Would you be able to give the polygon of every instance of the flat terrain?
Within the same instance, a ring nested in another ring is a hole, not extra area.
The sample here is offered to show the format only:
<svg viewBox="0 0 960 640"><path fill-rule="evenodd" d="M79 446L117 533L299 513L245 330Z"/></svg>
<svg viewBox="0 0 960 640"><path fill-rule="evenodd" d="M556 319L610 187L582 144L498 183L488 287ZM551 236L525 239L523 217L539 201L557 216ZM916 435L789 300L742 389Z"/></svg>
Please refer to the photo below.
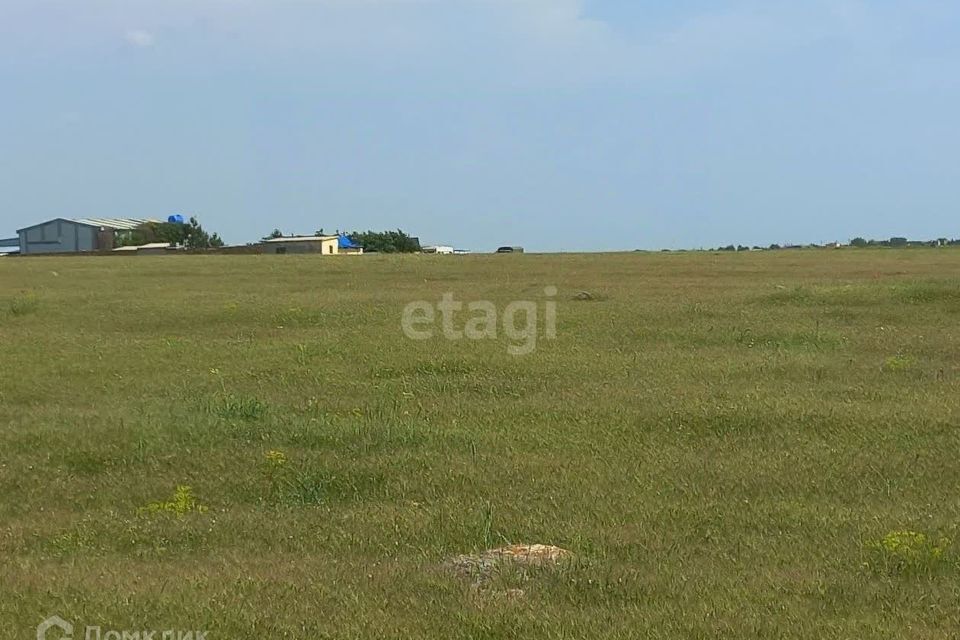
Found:
<svg viewBox="0 0 960 640"><path fill-rule="evenodd" d="M55 613L75 623L110 629L199 629L221 638L948 638L960 636L960 251L920 250L783 251L774 253L356 257L240 256L0 259L0 638L33 638L38 622ZM404 305L452 293L461 301L534 301L543 319L549 286L558 287L556 340L541 335L529 356L509 355L510 338L410 340L400 328ZM510 543L558 544L575 556L555 567L505 567L479 583L448 568L450 558Z"/></svg>

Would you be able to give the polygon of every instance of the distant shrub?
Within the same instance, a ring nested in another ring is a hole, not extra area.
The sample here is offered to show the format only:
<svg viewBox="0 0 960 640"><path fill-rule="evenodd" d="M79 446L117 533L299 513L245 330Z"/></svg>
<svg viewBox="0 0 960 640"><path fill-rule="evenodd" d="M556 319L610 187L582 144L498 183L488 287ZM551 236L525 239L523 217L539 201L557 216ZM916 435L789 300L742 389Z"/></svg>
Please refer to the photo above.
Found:
<svg viewBox="0 0 960 640"><path fill-rule="evenodd" d="M951 541L945 537L934 538L922 532L903 530L890 532L879 540L870 541L867 545L869 556L868 565L876 572L889 574L927 574L947 564L947 552L951 545Z"/></svg>

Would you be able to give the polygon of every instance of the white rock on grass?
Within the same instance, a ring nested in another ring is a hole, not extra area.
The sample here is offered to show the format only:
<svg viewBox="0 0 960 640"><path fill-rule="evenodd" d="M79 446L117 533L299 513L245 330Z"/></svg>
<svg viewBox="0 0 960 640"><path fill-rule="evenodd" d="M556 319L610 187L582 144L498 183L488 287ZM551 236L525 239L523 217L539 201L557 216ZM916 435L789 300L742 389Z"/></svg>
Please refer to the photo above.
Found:
<svg viewBox="0 0 960 640"><path fill-rule="evenodd" d="M573 557L572 552L555 546L539 544L525 545L521 544L487 550L477 554L468 554L457 556L450 561L450 565L458 574L477 577L481 579L487 577L496 567L508 564L521 567L544 566L556 565L563 561Z"/></svg>

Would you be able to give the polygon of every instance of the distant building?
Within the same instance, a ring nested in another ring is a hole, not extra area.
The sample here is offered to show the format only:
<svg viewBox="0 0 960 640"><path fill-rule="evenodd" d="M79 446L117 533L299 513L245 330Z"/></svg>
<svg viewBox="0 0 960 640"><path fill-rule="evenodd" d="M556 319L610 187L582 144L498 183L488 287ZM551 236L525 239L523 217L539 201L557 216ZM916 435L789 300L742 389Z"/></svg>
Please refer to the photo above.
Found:
<svg viewBox="0 0 960 640"><path fill-rule="evenodd" d="M325 236L294 236L273 238L263 241L262 245L266 253L274 254L313 253L327 255L336 255L340 253L340 237L336 235Z"/></svg>
<svg viewBox="0 0 960 640"><path fill-rule="evenodd" d="M142 245L129 245L113 249L114 252L129 253L135 253L138 255L164 255L176 249L171 243L161 242L155 242Z"/></svg>
<svg viewBox="0 0 960 640"><path fill-rule="evenodd" d="M451 255L455 252L453 246L440 245L438 246L427 246L422 248L422 253L433 254L438 254Z"/></svg>
<svg viewBox="0 0 960 640"><path fill-rule="evenodd" d="M19 237L15 237L11 238L0 239L0 256L19 253Z"/></svg>
<svg viewBox="0 0 960 640"><path fill-rule="evenodd" d="M358 255L363 254L364 250L362 246L355 244L349 236L345 235L340 235L338 241L338 249L340 254L353 255Z"/></svg>
<svg viewBox="0 0 960 640"><path fill-rule="evenodd" d="M126 218L82 218L72 219L58 218L18 230L20 254L71 253L101 251L109 251L114 248L116 233L120 231L131 231L146 223L155 221L146 219Z"/></svg>

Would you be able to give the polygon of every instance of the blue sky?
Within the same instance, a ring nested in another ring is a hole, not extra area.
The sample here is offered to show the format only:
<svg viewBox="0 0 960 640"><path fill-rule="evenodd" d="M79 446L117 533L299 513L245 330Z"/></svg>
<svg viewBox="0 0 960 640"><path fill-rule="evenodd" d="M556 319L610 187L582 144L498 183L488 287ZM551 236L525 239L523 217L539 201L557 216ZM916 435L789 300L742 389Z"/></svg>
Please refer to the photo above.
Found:
<svg viewBox="0 0 960 640"><path fill-rule="evenodd" d="M177 212L195 215L234 244L255 240L277 226L287 233L400 227L428 242L481 250L517 243L533 250L604 250L846 240L855 236L960 237L956 214L960 192L960 2L928 0L732 0L728 2L621 0L0 0L0 237L47 217L113 216L162 217Z"/></svg>

